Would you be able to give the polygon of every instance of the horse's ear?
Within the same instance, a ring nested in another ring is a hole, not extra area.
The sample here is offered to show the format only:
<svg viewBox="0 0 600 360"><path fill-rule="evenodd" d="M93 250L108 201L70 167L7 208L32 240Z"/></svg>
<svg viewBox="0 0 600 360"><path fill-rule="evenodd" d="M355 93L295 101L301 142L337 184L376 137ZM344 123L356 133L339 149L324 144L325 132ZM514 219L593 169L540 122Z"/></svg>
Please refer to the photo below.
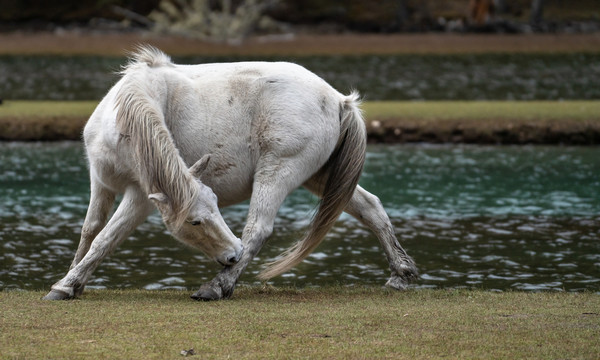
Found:
<svg viewBox="0 0 600 360"><path fill-rule="evenodd" d="M207 167L210 160L210 154L206 154L199 160L193 165L189 168L190 173L195 177L198 178L200 177L202 173Z"/></svg>
<svg viewBox="0 0 600 360"><path fill-rule="evenodd" d="M154 202L157 206L161 206L167 204L168 204L168 197L163 193L153 193L148 196L148 199Z"/></svg>

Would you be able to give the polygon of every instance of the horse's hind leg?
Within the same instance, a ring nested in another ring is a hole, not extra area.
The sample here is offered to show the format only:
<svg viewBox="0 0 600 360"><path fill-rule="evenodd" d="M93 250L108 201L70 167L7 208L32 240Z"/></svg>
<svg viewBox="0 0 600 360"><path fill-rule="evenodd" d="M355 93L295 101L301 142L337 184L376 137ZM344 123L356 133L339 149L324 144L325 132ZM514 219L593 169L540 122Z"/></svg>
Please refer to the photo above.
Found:
<svg viewBox="0 0 600 360"><path fill-rule="evenodd" d="M401 246L397 239L392 225L378 197L368 192L358 185L353 195L345 210L350 214L372 230L379 240L385 252L391 271L391 276L386 285L396 289L402 290L406 288L409 283L418 277L418 271L413 260ZM314 178L305 183L306 188L320 196L319 191L319 178Z"/></svg>
<svg viewBox="0 0 600 360"><path fill-rule="evenodd" d="M397 239L392 225L378 197L368 192L358 185L351 200L346 208L347 212L367 226L375 233L384 249L391 271L391 276L386 285L399 290L405 289L409 283L418 277L418 271L413 260L401 246Z"/></svg>
<svg viewBox="0 0 600 360"><path fill-rule="evenodd" d="M108 216L115 201L115 193L103 186L92 178L91 185L90 201L82 229L79 245L72 263L70 269L76 266L87 253L94 239L106 224Z"/></svg>
<svg viewBox="0 0 600 360"><path fill-rule="evenodd" d="M52 286L52 290L43 298L49 300L59 300L72 298L80 294L91 274L104 258L114 250L150 213L153 209L152 205L141 190L135 187L128 187L119 206L107 224L98 234L92 242L89 250L77 264L71 268L65 277Z"/></svg>

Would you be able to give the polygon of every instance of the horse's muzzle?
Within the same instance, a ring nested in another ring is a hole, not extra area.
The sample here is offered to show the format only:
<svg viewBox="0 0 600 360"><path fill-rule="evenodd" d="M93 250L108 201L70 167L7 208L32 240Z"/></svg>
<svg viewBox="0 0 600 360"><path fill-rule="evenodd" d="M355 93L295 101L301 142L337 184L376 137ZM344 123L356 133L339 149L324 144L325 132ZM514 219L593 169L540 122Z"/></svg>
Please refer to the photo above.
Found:
<svg viewBox="0 0 600 360"><path fill-rule="evenodd" d="M222 258L218 258L216 259L218 263L219 263L223 266L230 266L236 264L241 258L243 254L244 249L242 245L239 250L232 253L228 254Z"/></svg>

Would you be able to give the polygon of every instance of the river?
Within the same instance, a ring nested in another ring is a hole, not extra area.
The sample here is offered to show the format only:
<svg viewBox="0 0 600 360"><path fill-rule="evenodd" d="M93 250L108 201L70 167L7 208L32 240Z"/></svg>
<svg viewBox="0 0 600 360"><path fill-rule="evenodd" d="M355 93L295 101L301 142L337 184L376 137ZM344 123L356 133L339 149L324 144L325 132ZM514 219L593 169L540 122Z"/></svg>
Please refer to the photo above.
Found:
<svg viewBox="0 0 600 360"><path fill-rule="evenodd" d="M477 288L502 291L511 290L600 291L600 147L491 147L455 145L395 145L369 147L361 185L381 198L404 247L415 259L422 275L413 288ZM81 142L59 142L55 143L0 143L0 289L46 289L65 274L74 254L89 198L87 169ZM199 252L191 251L170 237L157 214L153 214L96 270L89 283L89 287L101 288L194 289L213 277L220 268ZM272 280L272 284L305 287L333 284L350 285L383 285L389 275L383 252L374 235L345 213L320 247L292 271ZM241 286L257 284L255 277L264 262L271 260L303 234L317 200L305 190L298 190L289 197L279 211L274 233L267 245L241 278ZM238 236L243 228L247 207L245 203L222 210L226 221Z"/></svg>

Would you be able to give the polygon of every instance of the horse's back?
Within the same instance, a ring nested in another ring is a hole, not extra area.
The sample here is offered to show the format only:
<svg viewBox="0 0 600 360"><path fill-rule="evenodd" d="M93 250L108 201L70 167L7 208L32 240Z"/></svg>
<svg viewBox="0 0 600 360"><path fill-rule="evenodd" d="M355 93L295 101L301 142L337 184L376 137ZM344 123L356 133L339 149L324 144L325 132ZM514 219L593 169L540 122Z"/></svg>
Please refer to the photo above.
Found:
<svg viewBox="0 0 600 360"><path fill-rule="evenodd" d="M129 82L137 82L150 100L163 112L164 120L183 159L189 166L205 154L212 153L208 176L202 180L216 192L223 206L246 199L251 192L254 175L259 162L267 154L272 158L306 157L306 173L314 173L327 159L338 141L340 104L344 97L318 76L299 65L285 62L250 62L185 65L166 64L164 60L154 62L150 58L145 60L147 65L136 63L126 69L123 77L101 102L89 121L84 134L90 162L96 161L105 165L110 161L122 169L131 169L132 165L127 163L126 134L120 134L115 127L116 98L120 88Z"/></svg>
<svg viewBox="0 0 600 360"><path fill-rule="evenodd" d="M173 110L171 120L167 120L175 139L182 147L182 156L190 164L203 154L210 152L214 154L215 164L228 167L228 172L217 171L215 176L220 177L219 181L214 181L214 186L223 181L225 177L238 179L256 168L257 163L265 153L280 158L291 157L304 151L308 147L316 154L314 162L320 164L326 160L336 144L339 134L339 111L344 97L318 76L299 65L285 62L242 62L236 63L189 65L179 65L164 69L164 74L170 79L172 87L178 87L178 91L169 91L170 94L182 94L181 89L185 88L186 97L191 97L196 101L185 101L185 107ZM175 103L175 99L171 99L169 103ZM235 168L226 164L236 164ZM246 178L243 184L249 184Z"/></svg>

